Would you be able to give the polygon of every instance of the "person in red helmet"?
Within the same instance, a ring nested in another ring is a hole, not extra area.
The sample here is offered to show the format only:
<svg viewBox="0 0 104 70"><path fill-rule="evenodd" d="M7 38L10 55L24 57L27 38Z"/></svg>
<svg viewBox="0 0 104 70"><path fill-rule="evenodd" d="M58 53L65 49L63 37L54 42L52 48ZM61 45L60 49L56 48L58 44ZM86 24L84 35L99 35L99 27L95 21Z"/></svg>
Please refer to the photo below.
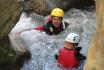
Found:
<svg viewBox="0 0 104 70"><path fill-rule="evenodd" d="M86 58L86 57L79 53L81 49L81 47L78 47L79 39L79 35L75 33L72 33L68 34L67 38L66 36L64 47L63 47L59 50L59 54L54 56L58 58L57 59L59 66L67 68L77 68L80 64L80 60L85 60Z"/></svg>
<svg viewBox="0 0 104 70"><path fill-rule="evenodd" d="M47 32L45 33L49 35L58 34L65 29L66 29L66 28L68 25L68 23L64 22L66 23L62 23L63 17L64 17L64 13L62 9L58 8L54 8L51 13L50 18L49 16L49 21L45 24L47 25L42 26L38 26L34 29L37 30L41 30Z"/></svg>

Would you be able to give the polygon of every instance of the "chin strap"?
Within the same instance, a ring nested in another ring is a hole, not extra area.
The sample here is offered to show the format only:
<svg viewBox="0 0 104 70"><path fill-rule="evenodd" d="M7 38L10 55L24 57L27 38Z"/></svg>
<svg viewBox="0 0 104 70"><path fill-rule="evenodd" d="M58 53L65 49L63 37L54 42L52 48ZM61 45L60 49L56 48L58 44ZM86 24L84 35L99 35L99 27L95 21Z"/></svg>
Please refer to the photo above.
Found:
<svg viewBox="0 0 104 70"><path fill-rule="evenodd" d="M50 27L50 31L53 32L54 31L52 27Z"/></svg>
<svg viewBox="0 0 104 70"><path fill-rule="evenodd" d="M65 29L65 23L63 21L62 26L63 24L63 29Z"/></svg>

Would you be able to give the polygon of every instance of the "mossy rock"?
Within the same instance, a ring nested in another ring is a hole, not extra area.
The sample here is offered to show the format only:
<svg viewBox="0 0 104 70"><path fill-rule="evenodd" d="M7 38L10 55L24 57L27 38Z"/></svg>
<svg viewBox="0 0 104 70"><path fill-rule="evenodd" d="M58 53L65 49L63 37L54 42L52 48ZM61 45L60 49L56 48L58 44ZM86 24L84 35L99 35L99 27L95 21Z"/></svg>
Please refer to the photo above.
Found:
<svg viewBox="0 0 104 70"><path fill-rule="evenodd" d="M20 15L21 15L21 9L17 0L0 0L0 64L6 62L11 62L11 63L15 61L16 59L16 53L12 47L11 49L11 46L8 35L9 34L11 30L14 26L18 20Z"/></svg>
<svg viewBox="0 0 104 70"><path fill-rule="evenodd" d="M7 36L11 30L18 20L21 13L21 10L18 2L16 1L18 0L8 0L10 1L6 0L0 0L0 41L3 36Z"/></svg>

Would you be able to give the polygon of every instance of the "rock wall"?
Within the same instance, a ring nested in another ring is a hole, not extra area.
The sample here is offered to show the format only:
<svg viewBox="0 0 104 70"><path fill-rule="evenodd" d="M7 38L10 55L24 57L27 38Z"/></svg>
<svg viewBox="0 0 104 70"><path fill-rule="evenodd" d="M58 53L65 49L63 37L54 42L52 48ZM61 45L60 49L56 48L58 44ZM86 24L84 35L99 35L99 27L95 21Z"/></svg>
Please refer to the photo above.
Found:
<svg viewBox="0 0 104 70"><path fill-rule="evenodd" d="M104 0L96 0L96 15L97 19L96 17L97 21L97 29L94 37L93 38L89 49L87 61L84 67L84 70L104 70L104 3L103 5L104 1Z"/></svg>
<svg viewBox="0 0 104 70"><path fill-rule="evenodd" d="M16 1L18 0L0 0L0 70L7 70L7 69L9 70L11 68L7 66L11 66L16 60L16 56L17 58L16 53L11 46L8 35L11 30L18 20L21 13L21 10L18 2ZM4 68L8 68L6 69Z"/></svg>
<svg viewBox="0 0 104 70"><path fill-rule="evenodd" d="M0 21L0 40L5 36L7 36L9 32L10 32L12 28L16 23L17 22L20 15L20 7L17 1L15 0L9 0L11 1L5 0L0 0L0 18L1 16Z"/></svg>
<svg viewBox="0 0 104 70"><path fill-rule="evenodd" d="M30 53L25 53L25 55L24 54L23 58L21 58L18 57L20 56L17 57L16 53L17 54L13 48L11 46L8 35L13 27L14 27L19 18L19 17L21 14L21 9L19 3L18 4L17 0L0 0L0 70L8 70L6 69L15 70L8 67L11 67L8 65L10 65L15 62L17 58L18 58L19 58L19 59L18 59L17 63L19 60L22 61L24 57L28 57L26 55L27 54L28 55ZM68 8L74 7L76 3L75 0L21 0L24 1L25 1L26 5L23 1L22 3L21 5L23 6L24 11L32 11L39 14L46 15L48 14L53 7L60 7L64 9L65 10L69 9ZM80 6L80 2L83 1L82 3L85 4L85 2L89 3L91 3L89 2L93 0L78 0ZM4 66L8 66L7 68ZM72 5L74 4L74 6L71 6ZM76 7L78 6L77 4ZM70 4L70 7L69 6Z"/></svg>
<svg viewBox="0 0 104 70"><path fill-rule="evenodd" d="M23 11L30 12L28 11L33 11L38 14L43 15L48 15L51 10L55 7L59 7L65 10L66 11L70 9L71 8L79 8L83 7L87 5L87 6L90 5L94 4L94 1L92 0L24 0L24 3L23 0L19 0L19 1L23 7Z"/></svg>
<svg viewBox="0 0 104 70"><path fill-rule="evenodd" d="M0 0L0 54L2 58L2 53L8 55L5 53L8 53L8 50L6 49L10 49L9 46L10 48L10 44L8 35L12 28L16 23L17 22L20 15L20 7L17 1L15 0L8 0L10 1L6 0ZM6 60L3 58L1 59L0 57L0 60Z"/></svg>

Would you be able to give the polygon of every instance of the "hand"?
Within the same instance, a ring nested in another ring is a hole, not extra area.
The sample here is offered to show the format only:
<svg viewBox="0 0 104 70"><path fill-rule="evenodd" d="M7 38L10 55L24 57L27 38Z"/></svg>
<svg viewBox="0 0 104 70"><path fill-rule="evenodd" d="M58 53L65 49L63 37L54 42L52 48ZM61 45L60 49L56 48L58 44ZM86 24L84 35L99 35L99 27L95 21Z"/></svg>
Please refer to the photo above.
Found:
<svg viewBox="0 0 104 70"><path fill-rule="evenodd" d="M55 59L57 60L59 56L58 54L55 54Z"/></svg>

